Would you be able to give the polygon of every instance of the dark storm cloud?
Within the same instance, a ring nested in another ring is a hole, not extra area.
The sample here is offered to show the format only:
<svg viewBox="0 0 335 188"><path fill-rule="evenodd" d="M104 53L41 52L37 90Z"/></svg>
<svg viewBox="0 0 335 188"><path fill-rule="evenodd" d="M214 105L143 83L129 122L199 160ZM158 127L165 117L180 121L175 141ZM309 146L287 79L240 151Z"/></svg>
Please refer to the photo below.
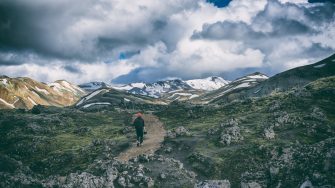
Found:
<svg viewBox="0 0 335 188"><path fill-rule="evenodd" d="M78 67L71 65L66 65L62 67L67 71L68 71L72 73L77 73L75 74L80 73L82 72L80 71L82 70L78 69Z"/></svg>
<svg viewBox="0 0 335 188"><path fill-rule="evenodd" d="M272 62L287 61L327 55L332 49L322 35L317 39L309 39L323 34L322 28L334 22L334 4L313 4L306 6L296 5L294 0L290 3L282 4L275 0L269 0L264 10L265 0L254 1L246 0L180 0L166 1L146 0L142 1L120 0L97 1L93 0L59 0L55 1L37 0L0 0L0 57L1 73L14 72L13 75L19 76L23 73L28 76L50 69L58 69L53 73L40 75L41 80L64 79L68 78L80 83L97 79L106 81L122 75L118 80L127 81L153 81L167 77L175 77L190 78L230 71L228 75L236 75L232 72L245 72L242 68L258 67L267 71L271 69L262 67L264 61ZM184 71L192 68L191 73ZM297 49L299 45L303 46L301 50ZM279 55L273 54L276 50ZM328 30L333 29L330 25ZM329 31L328 36L333 32Z"/></svg>
<svg viewBox="0 0 335 188"><path fill-rule="evenodd" d="M162 12L160 16L150 16L150 11L145 7L139 7L137 11L139 15L134 15L129 21L122 17L128 16L127 10L115 10L114 6L115 2L105 3L98 1L96 2L88 0L72 1L47 1L33 0L29 1L19 0L4 0L0 2L0 47L2 52L15 51L18 53L29 51L46 57L89 62L108 60L112 58L117 59L119 53L126 50L131 51L146 47L160 41L166 42L169 48L175 46L177 39L174 38L174 34L164 31L168 26L167 20L170 12ZM185 7L179 7L174 10L166 10L171 12L196 5L197 4L186 1L180 6L185 5ZM104 15L93 7L103 7L103 11L109 11L109 15ZM109 21L106 17L111 16L113 20L113 14L115 14L115 20ZM149 14L145 19L140 17L140 14Z"/></svg>
<svg viewBox="0 0 335 188"><path fill-rule="evenodd" d="M71 17L67 17L66 7L71 5L70 3L66 4L62 4L34 1L10 1L4 0L0 2L0 46L4 51L9 50L20 52L31 51L47 56L51 56L63 58L73 58L72 54L67 50L61 50L53 45L58 42L59 38L57 38L62 29L64 23L69 24L73 21Z"/></svg>

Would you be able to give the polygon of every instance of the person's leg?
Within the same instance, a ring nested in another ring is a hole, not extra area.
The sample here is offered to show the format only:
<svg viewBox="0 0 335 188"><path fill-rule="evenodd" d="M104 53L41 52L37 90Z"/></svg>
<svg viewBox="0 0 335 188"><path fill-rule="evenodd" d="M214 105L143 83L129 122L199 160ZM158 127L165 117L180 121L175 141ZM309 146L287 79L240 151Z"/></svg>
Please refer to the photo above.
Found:
<svg viewBox="0 0 335 188"><path fill-rule="evenodd" d="M144 133L143 128L142 128L139 133L140 133L140 144L144 143L143 142L143 137Z"/></svg>
<svg viewBox="0 0 335 188"><path fill-rule="evenodd" d="M140 144L140 143L141 137L140 139L141 134L140 133L140 129L136 129L136 134L137 146L141 145Z"/></svg>

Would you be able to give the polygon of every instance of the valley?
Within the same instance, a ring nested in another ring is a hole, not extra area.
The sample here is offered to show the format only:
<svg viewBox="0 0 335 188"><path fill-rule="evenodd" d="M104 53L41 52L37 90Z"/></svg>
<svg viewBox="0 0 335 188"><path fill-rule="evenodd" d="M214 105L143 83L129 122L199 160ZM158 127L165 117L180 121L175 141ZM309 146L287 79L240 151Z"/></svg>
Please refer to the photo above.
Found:
<svg viewBox="0 0 335 188"><path fill-rule="evenodd" d="M67 107L62 107L56 103L49 102L26 106L0 110L0 187L203 187L254 187L335 187L334 171L335 166L335 54L324 60L311 65L295 68L270 77L260 73L251 74L229 82L221 80L220 85L214 87L211 79L192 81L173 80L142 85L136 84L115 87L107 85L95 84L93 90L83 94ZM143 111L151 127L147 137L148 145L154 144L154 147L134 148L135 138L134 131L131 125L133 114L138 111ZM50 93L60 85L50 84L52 88L43 88L39 84L35 90L31 84L22 96L33 96L28 92L35 92L40 96L48 96L43 89ZM4 84L16 82L7 78L2 78ZM13 99L3 97L9 104L13 104ZM12 84L11 88L24 87L19 84ZM10 106L5 103L6 108Z"/></svg>

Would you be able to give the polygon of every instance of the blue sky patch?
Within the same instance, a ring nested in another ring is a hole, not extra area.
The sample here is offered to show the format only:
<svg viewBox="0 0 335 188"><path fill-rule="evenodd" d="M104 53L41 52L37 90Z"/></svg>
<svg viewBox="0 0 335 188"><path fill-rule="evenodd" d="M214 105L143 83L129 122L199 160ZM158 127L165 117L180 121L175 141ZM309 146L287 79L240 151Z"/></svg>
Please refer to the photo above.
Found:
<svg viewBox="0 0 335 188"><path fill-rule="evenodd" d="M206 1L213 4L217 7L222 8L228 6L229 4L232 0L208 0Z"/></svg>

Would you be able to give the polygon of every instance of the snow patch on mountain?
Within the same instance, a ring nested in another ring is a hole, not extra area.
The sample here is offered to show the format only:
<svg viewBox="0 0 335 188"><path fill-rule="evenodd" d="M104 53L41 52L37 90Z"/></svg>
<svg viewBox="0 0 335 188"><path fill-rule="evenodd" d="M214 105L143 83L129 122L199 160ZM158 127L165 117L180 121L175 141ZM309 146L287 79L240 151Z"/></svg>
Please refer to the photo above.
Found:
<svg viewBox="0 0 335 188"><path fill-rule="evenodd" d="M79 87L84 90L88 92L89 92L99 89L104 88L108 88L112 87L104 82L90 82L88 83L80 84Z"/></svg>
<svg viewBox="0 0 335 188"><path fill-rule="evenodd" d="M62 93L64 91L70 92L77 95L80 93L84 93L86 92L79 87L69 83L69 82L62 80L57 81L52 83L49 83L48 86L52 88L55 91L59 93Z"/></svg>
<svg viewBox="0 0 335 188"><path fill-rule="evenodd" d="M94 105L111 105L111 103L107 102L98 102L96 103L92 103L84 105L83 108L87 108Z"/></svg>
<svg viewBox="0 0 335 188"><path fill-rule="evenodd" d="M100 89L102 90L97 90L93 92L87 96L82 98L76 105L77 106L81 105L83 103L93 97L104 91L108 91L105 89Z"/></svg>
<svg viewBox="0 0 335 188"><path fill-rule="evenodd" d="M235 87L234 89L243 88L251 86L251 84L247 82L245 83L243 83Z"/></svg>
<svg viewBox="0 0 335 188"><path fill-rule="evenodd" d="M322 64L318 65L315 65L314 68L321 68L325 66L327 64Z"/></svg>
<svg viewBox="0 0 335 188"><path fill-rule="evenodd" d="M46 95L50 94L47 90L39 88L40 87L35 86L35 89L40 92L44 93Z"/></svg>
<svg viewBox="0 0 335 188"><path fill-rule="evenodd" d="M175 92L183 93L187 93L187 96L191 96L192 94L188 92L200 91L198 90L205 91L210 91L215 90L229 83L229 82L220 77L210 77L203 79L197 79L184 81L179 79L169 80L160 81L152 83L145 83L141 82L137 83L132 83L124 85L112 85L111 87L118 90L123 90L133 94L146 95L155 98L160 98L163 94L168 93L177 93ZM168 98L174 98L177 95L173 95ZM181 94L184 96L186 95Z"/></svg>
<svg viewBox="0 0 335 188"><path fill-rule="evenodd" d="M6 86L8 85L8 80L6 79L0 79L0 83Z"/></svg>
<svg viewBox="0 0 335 188"><path fill-rule="evenodd" d="M195 89L202 90L210 91L218 89L228 84L229 82L220 77L210 77L203 79L199 79L187 80L186 83L191 86L191 87Z"/></svg>
<svg viewBox="0 0 335 188"><path fill-rule="evenodd" d="M0 102L1 102L10 107L11 108L15 108L14 104L9 103L3 99L1 98L0 97Z"/></svg>
<svg viewBox="0 0 335 188"><path fill-rule="evenodd" d="M38 105L37 104L34 100L29 97L28 96L28 100L34 105Z"/></svg>

